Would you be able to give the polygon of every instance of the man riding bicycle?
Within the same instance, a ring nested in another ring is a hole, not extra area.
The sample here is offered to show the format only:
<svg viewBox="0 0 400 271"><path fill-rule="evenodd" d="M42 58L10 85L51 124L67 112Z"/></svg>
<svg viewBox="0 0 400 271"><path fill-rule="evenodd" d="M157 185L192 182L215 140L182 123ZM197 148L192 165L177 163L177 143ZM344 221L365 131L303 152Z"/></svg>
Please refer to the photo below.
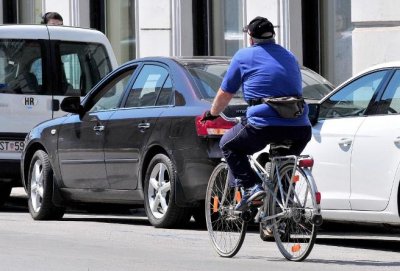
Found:
<svg viewBox="0 0 400 271"><path fill-rule="evenodd" d="M275 43L275 34L273 25L268 19L261 17L256 17L248 25L244 27L243 31L248 33L251 47L240 49L233 57L231 63L214 100L211 109L204 114L203 121L216 119L225 108L236 92L242 87L244 98L249 105L245 119L226 132L221 139L220 146L231 173L230 185L243 187L245 192L235 209L239 211L245 211L252 201L262 199L266 194L261 184L260 178L252 171L247 156L261 150L269 143L286 141L290 140L291 144L288 153L296 155L300 154L311 138L311 125L308 118L308 107L304 105L302 98L302 86L301 73L297 60L293 54L281 46Z"/></svg>

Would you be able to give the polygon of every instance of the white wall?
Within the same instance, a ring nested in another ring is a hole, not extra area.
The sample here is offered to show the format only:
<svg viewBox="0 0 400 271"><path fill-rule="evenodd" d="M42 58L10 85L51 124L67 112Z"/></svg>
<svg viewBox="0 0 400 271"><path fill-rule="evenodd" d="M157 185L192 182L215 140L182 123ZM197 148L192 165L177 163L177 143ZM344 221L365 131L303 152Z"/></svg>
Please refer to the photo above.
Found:
<svg viewBox="0 0 400 271"><path fill-rule="evenodd" d="M361 0L352 0L352 17L353 21L360 22L369 22L392 21L399 21L399 12L400 4L398 0L367 0L369 1Z"/></svg>
<svg viewBox="0 0 400 271"><path fill-rule="evenodd" d="M368 0L368 5L362 0L352 0L351 15L355 27L352 33L353 74L360 72L366 68L379 63L391 61L400 60L400 1L396 0Z"/></svg>
<svg viewBox="0 0 400 271"><path fill-rule="evenodd" d="M56 0L58 1L50 0L43 0L43 14L47 12L57 12L63 17L63 21L64 25L71 26L73 26L73 15L72 15L74 11L71 8L71 0Z"/></svg>
<svg viewBox="0 0 400 271"><path fill-rule="evenodd" d="M167 56L172 55L172 33L171 16L172 18L171 9L171 0L148 0L144 1L137 1L138 29L138 36L136 37L140 44L137 48L137 57L154 56Z"/></svg>

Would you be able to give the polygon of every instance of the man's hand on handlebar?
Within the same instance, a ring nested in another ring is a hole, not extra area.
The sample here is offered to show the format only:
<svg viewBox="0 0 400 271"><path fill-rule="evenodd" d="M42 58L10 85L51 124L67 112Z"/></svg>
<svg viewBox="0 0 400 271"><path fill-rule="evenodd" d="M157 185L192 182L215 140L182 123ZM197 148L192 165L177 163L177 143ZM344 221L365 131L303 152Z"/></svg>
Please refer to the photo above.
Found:
<svg viewBox="0 0 400 271"><path fill-rule="evenodd" d="M208 109L203 115L201 121L202 122L204 122L208 120L212 121L219 117L219 115L217 116L212 115L210 111Z"/></svg>

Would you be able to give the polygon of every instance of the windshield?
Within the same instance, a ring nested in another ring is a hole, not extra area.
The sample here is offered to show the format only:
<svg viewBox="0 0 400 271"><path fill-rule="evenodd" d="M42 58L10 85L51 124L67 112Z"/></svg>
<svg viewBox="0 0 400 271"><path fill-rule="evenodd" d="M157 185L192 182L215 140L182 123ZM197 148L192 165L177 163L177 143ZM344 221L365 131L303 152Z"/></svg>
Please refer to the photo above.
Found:
<svg viewBox="0 0 400 271"><path fill-rule="evenodd" d="M197 63L188 65L188 69L196 83L197 86L201 94L204 99L213 99L221 84L224 76L229 66L229 63L211 63L207 64L201 63ZM333 86L324 78L318 74L306 68L301 68L302 78L303 97L306 99L320 100L332 90ZM243 97L242 89L240 88L234 97L241 98Z"/></svg>
<svg viewBox="0 0 400 271"><path fill-rule="evenodd" d="M318 74L310 70L306 69L302 68L304 69L301 69L302 75L302 79L303 97L306 99L320 100L321 99L329 93L333 88L329 81L328 81L324 78Z"/></svg>
<svg viewBox="0 0 400 271"><path fill-rule="evenodd" d="M229 66L229 63L223 64L219 63L217 64L213 63L207 64L202 63L200 64L191 64L188 69L194 80L201 94L204 99L212 99L215 97L218 90L221 85L224 76ZM242 92L241 87L236 93L234 97L241 98L242 96Z"/></svg>

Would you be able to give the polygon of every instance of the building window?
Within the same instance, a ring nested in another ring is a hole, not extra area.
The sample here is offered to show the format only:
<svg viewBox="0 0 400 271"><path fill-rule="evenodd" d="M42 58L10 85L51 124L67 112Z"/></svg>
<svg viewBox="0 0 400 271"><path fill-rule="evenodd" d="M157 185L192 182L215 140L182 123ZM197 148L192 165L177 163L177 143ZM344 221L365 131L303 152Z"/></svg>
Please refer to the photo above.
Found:
<svg viewBox="0 0 400 271"><path fill-rule="evenodd" d="M2 5L3 3L3 24L40 24L41 20L42 12L42 0L17 0L19 1L11 0L3 0Z"/></svg>
<svg viewBox="0 0 400 271"><path fill-rule="evenodd" d="M135 27L135 0L118 0L116 1L106 0L106 10L105 14L106 18L106 34L110 41L116 56L118 63L122 64L123 63L136 57L136 50Z"/></svg>
<svg viewBox="0 0 400 271"><path fill-rule="evenodd" d="M220 55L233 56L237 50L244 47L244 35L242 31L244 23L244 5L243 0L222 0L220 1L213 1L212 6L212 15L213 37L214 44L213 45L213 55Z"/></svg>
<svg viewBox="0 0 400 271"><path fill-rule="evenodd" d="M332 1L322 1L322 41L322 68L323 66L322 74L336 86L352 76L352 35L353 25L351 19L351 1L345 0L334 0Z"/></svg>

